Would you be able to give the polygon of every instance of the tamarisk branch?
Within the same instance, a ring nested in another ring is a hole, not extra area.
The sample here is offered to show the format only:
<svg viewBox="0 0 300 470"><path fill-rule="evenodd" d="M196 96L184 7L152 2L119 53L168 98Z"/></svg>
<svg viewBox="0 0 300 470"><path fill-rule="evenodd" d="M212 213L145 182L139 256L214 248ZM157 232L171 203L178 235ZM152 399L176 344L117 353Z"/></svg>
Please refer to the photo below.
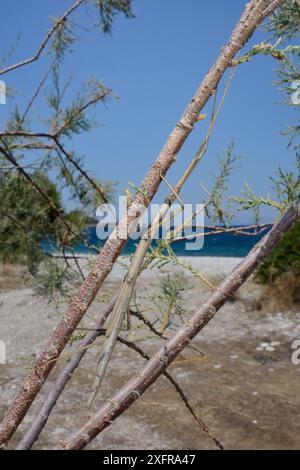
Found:
<svg viewBox="0 0 300 470"><path fill-rule="evenodd" d="M98 412L91 418L63 445L66 450L78 450L83 448L100 433L106 428L149 388L166 369L171 362L188 346L190 342L206 325L216 314L219 309L227 302L273 249L282 238L295 223L300 220L300 197L298 200L273 227L270 232L261 239L241 262L221 284L211 294L205 303L186 324L182 326L172 338L151 358L143 369L102 406Z"/></svg>

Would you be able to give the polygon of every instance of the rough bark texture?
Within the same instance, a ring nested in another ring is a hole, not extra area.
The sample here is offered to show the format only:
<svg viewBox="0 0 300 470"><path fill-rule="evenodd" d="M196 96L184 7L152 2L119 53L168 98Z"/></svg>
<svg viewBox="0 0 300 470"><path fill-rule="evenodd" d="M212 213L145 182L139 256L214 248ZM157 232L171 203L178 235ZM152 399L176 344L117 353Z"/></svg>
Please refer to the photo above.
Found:
<svg viewBox="0 0 300 470"><path fill-rule="evenodd" d="M10 406L0 426L0 447L4 446L11 437L24 417L55 364L55 360L64 348L73 332L91 304L104 280L110 272L124 245L126 240L116 238L117 234L115 230L107 241L90 272L74 298L45 348L40 355L17 395ZM177 154L190 133L202 109L213 93L217 85L237 52L241 49L257 27L283 0L252 0L246 7L227 44L222 50L218 58L205 77L181 118L168 138L156 161L150 169L142 184L143 194L138 191L132 206L138 210L141 204L148 206L158 189L161 182L161 173L163 177L176 159ZM131 221L129 217L125 217L119 224L121 230L126 229ZM147 197L143 196L146 191Z"/></svg>
<svg viewBox="0 0 300 470"><path fill-rule="evenodd" d="M64 446L68 450L77 450L83 448L102 431L107 427L149 388L152 383L164 372L166 368L215 315L220 308L230 299L255 269L275 247L282 237L300 218L300 199L296 205L290 208L287 212L265 237L259 242L255 246L243 260L210 296L206 302L192 318L182 326L172 338L151 358L143 369L121 389L78 431L74 434Z"/></svg>

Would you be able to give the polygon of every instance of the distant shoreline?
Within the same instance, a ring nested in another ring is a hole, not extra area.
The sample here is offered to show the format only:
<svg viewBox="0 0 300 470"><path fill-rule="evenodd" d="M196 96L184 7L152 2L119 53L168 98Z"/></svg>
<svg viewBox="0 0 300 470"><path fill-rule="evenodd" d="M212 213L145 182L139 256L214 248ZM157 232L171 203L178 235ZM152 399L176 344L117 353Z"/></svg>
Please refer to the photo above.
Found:
<svg viewBox="0 0 300 470"><path fill-rule="evenodd" d="M177 257L182 257L186 256L190 258L199 257L230 257L237 258L244 257L261 238L266 232L256 235L248 236L231 233L220 233L201 238L188 240L184 239L178 241L172 244L172 248ZM90 225L87 229L88 232L87 237L88 245L100 248L104 245L105 241L98 239L95 227ZM86 258L91 255L96 255L95 251L88 247L82 243L74 246L74 251L77 258ZM135 252L139 239L135 239L129 238L123 248L121 255L130 255ZM45 240L42 244L42 251L50 255L59 256L57 248L54 242ZM73 257L72 253L66 251L67 256ZM152 245L155 246L155 240Z"/></svg>

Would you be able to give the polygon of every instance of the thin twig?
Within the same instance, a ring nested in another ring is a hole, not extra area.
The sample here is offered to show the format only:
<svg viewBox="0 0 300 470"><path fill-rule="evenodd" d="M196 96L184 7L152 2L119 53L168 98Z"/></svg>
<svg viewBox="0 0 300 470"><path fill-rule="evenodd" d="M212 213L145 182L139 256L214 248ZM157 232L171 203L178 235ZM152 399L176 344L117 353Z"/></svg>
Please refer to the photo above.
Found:
<svg viewBox="0 0 300 470"><path fill-rule="evenodd" d="M297 200L273 227L269 233L265 235L263 239L258 242L250 252L209 297L199 310L183 325L179 328L175 334L155 355L150 358L145 367L141 370L110 399L78 430L67 440L63 447L68 450L75 450L82 449L102 431L107 427L149 388L191 341L206 325L216 314L219 309L226 303L245 282L253 272L275 247L286 233L300 220L300 199Z"/></svg>

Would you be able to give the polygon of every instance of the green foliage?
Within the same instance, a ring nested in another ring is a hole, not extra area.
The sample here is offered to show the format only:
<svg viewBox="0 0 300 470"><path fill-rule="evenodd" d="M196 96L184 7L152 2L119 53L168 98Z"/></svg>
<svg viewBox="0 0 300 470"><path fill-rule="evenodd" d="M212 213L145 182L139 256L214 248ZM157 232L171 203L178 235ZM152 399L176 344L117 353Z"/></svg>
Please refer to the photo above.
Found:
<svg viewBox="0 0 300 470"><path fill-rule="evenodd" d="M280 166L278 170L275 177L270 177L278 200L282 206L287 207L293 202L294 202L299 195L300 191L300 155L296 155L296 160L295 171L284 171Z"/></svg>
<svg viewBox="0 0 300 470"><path fill-rule="evenodd" d="M300 38L300 4L295 0L286 0L283 4L270 18L267 24L268 31L272 33L274 37L279 38L283 42L291 41ZM299 112L299 102L294 100L292 96L295 96L295 84L300 78L300 52L295 50L290 52L288 59L283 61L280 67L277 71L278 79L277 84L285 94L285 102ZM284 134L289 137L289 146L294 143L296 138L300 136L300 124L296 124L288 127ZM299 148L299 143L295 143L295 147L296 152ZM289 47L296 47L291 44Z"/></svg>
<svg viewBox="0 0 300 470"><path fill-rule="evenodd" d="M0 57L0 62L1 66L5 64L11 58L18 47L20 42L21 36L21 35L22 34L18 33L16 38L14 42L7 51L1 53L3 54Z"/></svg>
<svg viewBox="0 0 300 470"><path fill-rule="evenodd" d="M289 58L290 58L289 54L295 54L300 55L300 46L296 45L295 46L291 45L281 49L277 48L281 40L280 39L273 45L263 42L259 44L254 45L247 53L238 59L232 61L232 65L236 66L243 63L248 62L256 55L269 55L276 59L280 61L284 61L289 62Z"/></svg>
<svg viewBox="0 0 300 470"><path fill-rule="evenodd" d="M129 182L129 185L137 192L135 193L140 193L143 197L146 203L149 202L149 194L148 196L147 187L146 189L144 185L142 182L141 186L138 186L131 182Z"/></svg>
<svg viewBox="0 0 300 470"><path fill-rule="evenodd" d="M224 205L224 199L228 188L229 180L233 170L236 168L236 164L240 159L240 157L234 154L234 142L232 141L228 146L223 157L218 159L218 175L212 175L214 180L213 185L210 191L205 190L208 194L208 201L206 204L206 215L211 219L214 224L219 223L225 226L229 225L234 215L231 205L230 199L226 200L228 204Z"/></svg>
<svg viewBox="0 0 300 470"><path fill-rule="evenodd" d="M12 133L18 131L26 131L28 130L24 124L20 113L18 107L16 107L12 113L10 117L6 123L5 130ZM13 141L13 137L12 139L6 139L9 141Z"/></svg>
<svg viewBox="0 0 300 470"><path fill-rule="evenodd" d="M116 191L116 185L119 184L115 181L109 180L101 181L103 180L94 180L105 196L106 200L112 202ZM96 209L101 203L102 205L104 201L100 193L96 191L89 191L86 195L84 204L88 211L89 212L93 211L93 215Z"/></svg>
<svg viewBox="0 0 300 470"><path fill-rule="evenodd" d="M283 239L258 270L255 277L256 281L268 286L271 291L268 295L286 304L292 302L299 301L300 281L300 223L295 228L287 233ZM258 223L260 209L263 205L271 207L282 213L299 197L300 189L300 165L299 144L294 147L296 154L296 160L295 171L286 171L281 168L277 170L275 177L269 177L277 200L268 196L257 196L246 182L245 188L242 192L242 196L230 198L237 204L237 210L253 210L255 215L255 222ZM286 97L285 102L296 109L300 108L292 100L292 95L294 91L294 82L300 79L300 70L299 63L300 55L299 46L288 46L280 51L277 48L279 41L274 47L258 48L251 51L241 59L249 60L258 53L277 54L276 58L280 60L281 67L277 70L278 80L276 84L284 92ZM300 7L294 2L286 2L284 7L271 19L270 28L276 37L284 36L282 40L298 36L300 31ZM289 146L300 133L300 125L288 127L284 133L290 137ZM296 12L294 18L291 14L291 9Z"/></svg>
<svg viewBox="0 0 300 470"><path fill-rule="evenodd" d="M236 66L243 63L248 62L255 56L259 54L262 55L269 55L276 59L280 62L280 66L276 71L278 78L276 84L285 95L285 102L290 106L298 110L300 104L298 99L295 100L295 96L298 95L298 82L300 79L300 45L289 45L283 48L278 47L282 40L280 37L274 45L262 42L262 43L255 45L244 55L238 59L233 61L232 65ZM300 130L299 126L292 126L284 133L295 136L300 134Z"/></svg>
<svg viewBox="0 0 300 470"><path fill-rule="evenodd" d="M278 78L276 85L284 92L285 98L285 103L296 110L299 114L300 101L299 103L298 95L300 95L299 88L298 84L300 80L300 48L298 45L296 50L295 47L291 52L288 59L281 62L281 67L276 71ZM283 133L290 137L289 146L294 139L300 135L300 125L296 125L288 127L288 129ZM295 100L295 95L297 97Z"/></svg>
<svg viewBox="0 0 300 470"><path fill-rule="evenodd" d="M162 279L159 288L149 297L153 305L160 313L158 317L160 322L160 331L163 332L179 317L182 321L183 316L186 311L185 302L185 294L187 290L186 281L182 274L175 274L171 276L168 275Z"/></svg>
<svg viewBox="0 0 300 470"><path fill-rule="evenodd" d="M269 195L265 197L256 195L249 185L244 181L244 190L242 190L242 196L234 196L230 198L238 204L238 211L246 210L253 210L255 214L255 222L258 223L259 217L259 210L262 205L268 206L283 211L284 207L275 200L272 200Z"/></svg>
<svg viewBox="0 0 300 470"><path fill-rule="evenodd" d="M90 3L96 6L98 10L100 19L99 25L104 33L110 33L112 29L112 25L114 20L118 13L123 13L127 18L131 18L134 16L132 12L131 6L132 2L131 0L90 0Z"/></svg>
<svg viewBox="0 0 300 470"><path fill-rule="evenodd" d="M253 46L246 54L232 62L233 66L248 62L256 55L268 55L278 60L281 66L276 70L278 77L276 84L285 94L285 102L290 106L298 110L300 105L298 97L300 92L298 94L300 75L300 48L299 44L293 44L292 41L300 37L300 3L296 0L286 0L270 17L266 23L266 28L268 32L272 33L272 39L277 40L273 46L270 42L262 42ZM288 127L284 134L289 136L289 147L293 142L300 134L300 125L296 124ZM300 144L296 144L295 150L298 150ZM281 44L288 44L284 47L279 47ZM296 100L293 98L297 96Z"/></svg>
<svg viewBox="0 0 300 470"><path fill-rule="evenodd" d="M104 102L110 96L111 92L104 84L93 77L88 80L82 87L81 91L76 96L70 105L66 107L62 106L64 96L69 84L68 81L61 91L59 80L59 70L54 67L53 76L54 91L48 96L48 105L53 109L54 113L47 124L56 131L57 135L71 137L82 132L87 132L91 130L94 124L92 120L87 117L86 112L91 106L96 104L101 101Z"/></svg>
<svg viewBox="0 0 300 470"><path fill-rule="evenodd" d="M161 290L160 299L165 302L174 309L174 313L181 315L184 311L183 306L182 308L183 295L185 291L185 286L184 277L181 275L176 275L172 276L168 275L162 281L160 288Z"/></svg>
<svg viewBox="0 0 300 470"><path fill-rule="evenodd" d="M76 36L70 25L68 21L62 21L58 26L55 31L54 35L52 39L51 46L49 52L50 55L56 63L61 63L63 60L66 54L72 51L72 46L76 40ZM56 23L58 20L58 18L52 18L53 23Z"/></svg>
<svg viewBox="0 0 300 470"><path fill-rule="evenodd" d="M275 301L286 303L290 301L299 300L300 282L300 222L286 234L281 241L256 272L255 279L259 282L268 286L273 291L269 294L278 300ZM283 42L289 41L300 36L300 4L294 0L286 0L283 4L270 18L267 24L268 31L272 33L275 38L279 38ZM280 211L284 211L299 195L300 187L300 157L297 150L300 147L296 145L296 171L284 171L279 167L275 178L271 178ZM294 82L300 79L300 68L299 64L300 54L298 48L290 45L286 49L287 53L277 72L278 78L277 84L285 94L287 104L298 110L299 106L291 99L294 91ZM288 127L284 133L290 137L289 146L300 133L300 125ZM248 193L248 203L257 204L257 208L262 204L272 205L274 201L262 198L258 198L253 195L249 198ZM247 198L241 203L247 205Z"/></svg>
<svg viewBox="0 0 300 470"><path fill-rule="evenodd" d="M273 200L270 196L262 197L264 196L257 196L246 182L243 183L245 188L242 192L242 196L237 196L231 197L231 200L237 203L238 207L238 211L245 210L254 210L256 224L259 219L259 210L263 205L274 208L282 213L286 210L291 203L295 202L300 192L300 156L296 156L296 172L286 171L279 167L276 173L275 177L270 177L277 199Z"/></svg>
<svg viewBox="0 0 300 470"><path fill-rule="evenodd" d="M90 132L95 123L88 113L91 108L111 96L111 90L94 77L87 80L76 95L69 97L71 78L62 80L64 61L78 40L79 25L68 17L63 21L53 18L54 32L44 50L49 60L48 69L29 98L27 106L22 114L17 106L5 126L5 131L16 135L2 137L1 141L8 153L8 158L3 150L0 155L0 190L1 202L0 241L1 245L0 260L7 262L25 263L31 273L38 278L38 291L52 298L55 290L63 291L65 285L75 280L73 269L82 277L79 264L75 261L70 265L65 257L63 268L57 260L45 261L45 257L41 250L41 244L47 237L52 241L55 248L62 253L70 252L79 241L88 246L86 227L93 219L97 205L112 200L115 182L103 182L92 177L84 167L84 157L66 146L72 139L83 132ZM132 16L130 0L86 0L99 12L101 29L105 32L110 32L116 15L122 12L127 18ZM60 194L69 197L76 209L67 215L62 205ZM44 116L39 108L39 100L44 88L48 106L48 113ZM9 159L9 154L24 170L17 169ZM16 48L12 48L2 60L7 60ZM30 177L39 188L40 192L29 183Z"/></svg>
<svg viewBox="0 0 300 470"><path fill-rule="evenodd" d="M58 294L62 297L68 297L69 294L75 281L79 279L79 275L66 265L50 258L44 260L40 267L39 271L36 276L34 288L36 294L47 298L49 302L58 301Z"/></svg>

